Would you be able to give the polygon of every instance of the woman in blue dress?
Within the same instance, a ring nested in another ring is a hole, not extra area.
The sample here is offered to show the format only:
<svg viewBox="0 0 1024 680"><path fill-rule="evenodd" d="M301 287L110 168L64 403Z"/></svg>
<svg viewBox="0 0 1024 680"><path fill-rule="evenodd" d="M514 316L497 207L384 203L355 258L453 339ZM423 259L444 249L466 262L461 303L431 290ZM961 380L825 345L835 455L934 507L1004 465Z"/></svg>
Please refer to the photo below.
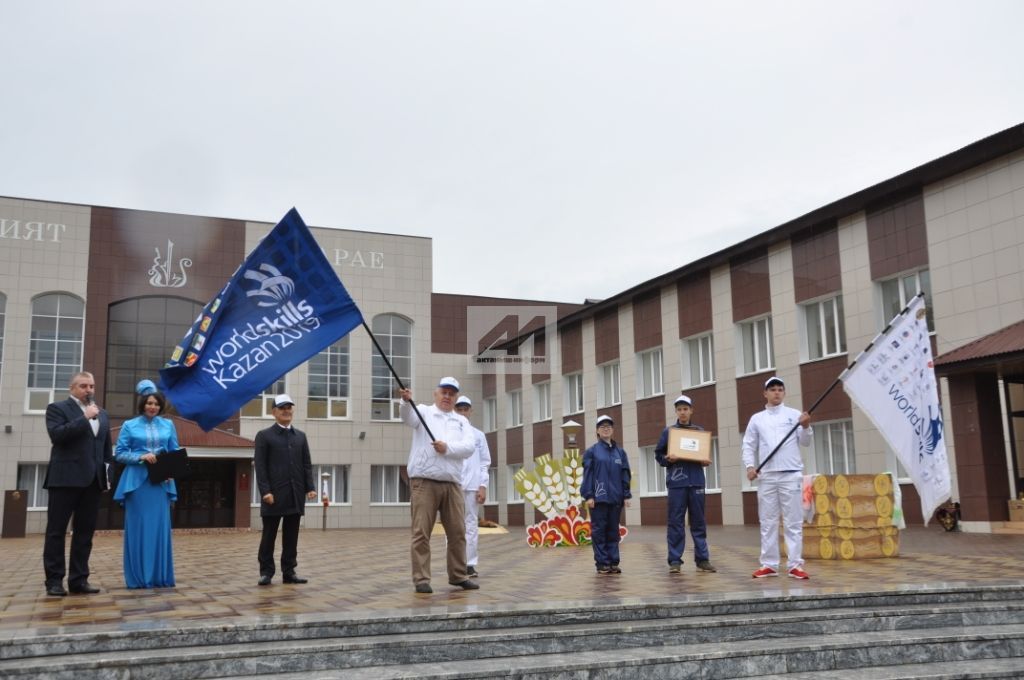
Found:
<svg viewBox="0 0 1024 680"><path fill-rule="evenodd" d="M156 389L152 381L144 380L137 387L137 392L141 395L138 403L138 416L123 423L115 450L115 459L125 466L114 496L125 508L123 567L127 588L150 588L171 587L175 586L171 533L170 505L177 499L176 486L173 478L155 484L149 480L148 466L156 462L157 456L164 452L177 450L179 446L173 421L160 416L166 407L166 400Z"/></svg>

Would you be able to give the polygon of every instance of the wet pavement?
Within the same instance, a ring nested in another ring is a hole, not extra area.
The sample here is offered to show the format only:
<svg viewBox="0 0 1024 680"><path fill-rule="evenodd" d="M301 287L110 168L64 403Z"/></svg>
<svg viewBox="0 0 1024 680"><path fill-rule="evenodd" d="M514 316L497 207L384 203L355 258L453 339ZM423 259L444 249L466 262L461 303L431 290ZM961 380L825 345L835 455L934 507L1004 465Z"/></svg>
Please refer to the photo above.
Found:
<svg viewBox="0 0 1024 680"><path fill-rule="evenodd" d="M664 527L634 527L622 543L622 575L596 575L590 547L530 548L523 527L512 527L508 533L487 533L480 535L479 591L465 591L449 586L444 571L444 538L433 538L433 595L415 594L410 578L409 529L301 530L298 574L310 580L306 585L282 585L279 573L271 586L258 587L257 550L260 532L244 530L176 531L173 539L177 584L174 589L126 590L122 577L122 538L119 532L99 532L94 541L90 582L101 589L101 594L48 597L43 588L42 535L18 539L0 539L0 631L12 632L29 628L112 626L122 628L190 621L229 624L240 617L288 616L306 614L357 614L436 607L498 609L512 605L643 598L704 594L827 592L854 592L955 583L1024 583L1024 535L948 533L938 527L912 528L901 533L900 555L896 558L855 561L808 560L809 582L785 578L751 579L751 573L758 565L759 540L757 527L709 527L710 555L718 573L696 572L689 545L681 574L669 574L666 563Z"/></svg>

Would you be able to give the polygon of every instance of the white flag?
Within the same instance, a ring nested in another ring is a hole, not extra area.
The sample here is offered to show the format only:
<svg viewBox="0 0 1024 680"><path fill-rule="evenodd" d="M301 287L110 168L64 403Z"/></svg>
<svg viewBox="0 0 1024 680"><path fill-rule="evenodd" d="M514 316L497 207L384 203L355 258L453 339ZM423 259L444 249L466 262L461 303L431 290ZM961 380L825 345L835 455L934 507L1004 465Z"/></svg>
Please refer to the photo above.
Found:
<svg viewBox="0 0 1024 680"><path fill-rule="evenodd" d="M924 299L918 294L903 312L892 321L888 330L881 335L858 357L853 366L841 376L846 392L868 416L892 448L909 474L920 496L924 519L927 524L936 508L950 497L950 476L944 436L944 428L927 326Z"/></svg>

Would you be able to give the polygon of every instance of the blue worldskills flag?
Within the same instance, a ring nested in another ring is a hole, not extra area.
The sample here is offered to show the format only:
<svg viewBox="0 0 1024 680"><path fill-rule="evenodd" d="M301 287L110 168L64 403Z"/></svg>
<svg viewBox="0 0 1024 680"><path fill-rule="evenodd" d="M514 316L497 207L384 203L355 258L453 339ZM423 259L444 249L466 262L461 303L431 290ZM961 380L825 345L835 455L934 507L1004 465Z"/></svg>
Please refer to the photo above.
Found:
<svg viewBox="0 0 1024 680"><path fill-rule="evenodd" d="M204 308L160 372L161 388L182 416L196 421L206 432L228 419L278 378L349 333L363 322L362 315L294 207L255 248L221 291Z"/></svg>

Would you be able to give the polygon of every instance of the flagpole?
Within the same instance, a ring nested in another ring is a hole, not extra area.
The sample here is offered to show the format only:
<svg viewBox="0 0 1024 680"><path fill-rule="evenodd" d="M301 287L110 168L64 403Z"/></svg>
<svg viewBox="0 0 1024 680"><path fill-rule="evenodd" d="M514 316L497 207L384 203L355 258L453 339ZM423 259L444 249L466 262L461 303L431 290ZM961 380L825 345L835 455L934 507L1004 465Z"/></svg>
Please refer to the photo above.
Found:
<svg viewBox="0 0 1024 680"><path fill-rule="evenodd" d="M841 383L844 377L857 363L864 354L872 349L877 341L886 334L897 320L907 313L916 298L923 297L923 292L918 292L907 304L872 340L842 372L806 412L809 414L813 412L835 387ZM800 426L798 421L788 432L756 469L757 474L761 470L795 431Z"/></svg>
<svg viewBox="0 0 1024 680"><path fill-rule="evenodd" d="M385 352L383 350L375 336L363 319L362 325L369 335L376 349L385 362L399 386L404 391L406 388L401 379L393 367ZM416 414L432 442L436 440L425 420L413 401L409 398L408 402Z"/></svg>

